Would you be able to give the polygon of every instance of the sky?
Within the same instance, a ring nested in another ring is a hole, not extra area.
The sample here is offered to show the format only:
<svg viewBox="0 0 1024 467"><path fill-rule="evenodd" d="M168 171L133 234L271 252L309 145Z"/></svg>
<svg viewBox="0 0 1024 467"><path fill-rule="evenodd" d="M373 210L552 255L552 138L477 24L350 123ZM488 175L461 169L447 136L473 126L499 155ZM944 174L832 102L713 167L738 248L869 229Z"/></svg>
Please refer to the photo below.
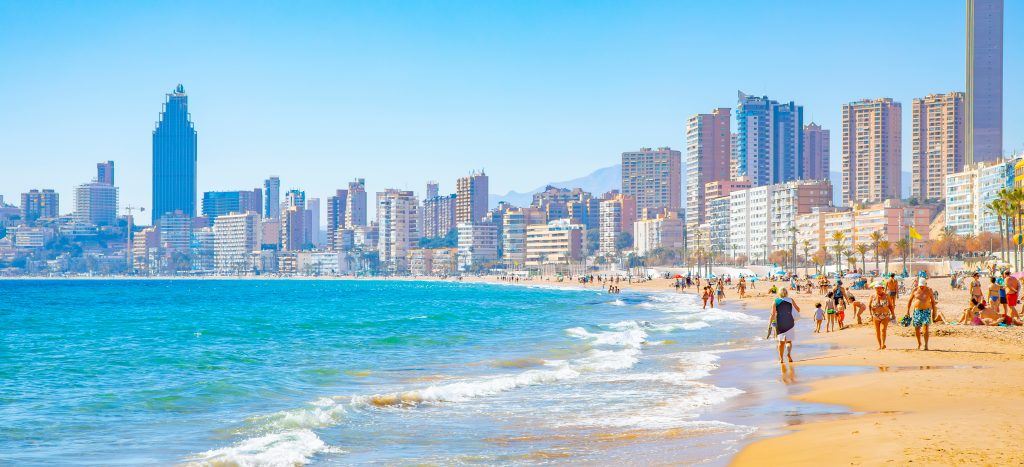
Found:
<svg viewBox="0 0 1024 467"><path fill-rule="evenodd" d="M115 160L122 205L151 206L151 134L166 96L179 82L185 86L198 136L199 192L258 188L269 175L281 176L282 189L298 188L324 199L356 177L365 178L370 193L389 188L411 189L422 195L427 180L439 181L442 192L453 192L456 178L482 168L489 174L491 193L528 190L550 181L575 178L618 162L622 151L666 145L685 151L685 121L690 115L735 105L737 90L804 105L805 122L816 121L832 131L832 170L840 169L842 104L864 98L891 97L904 104L904 171L911 165L910 110L913 97L965 89L965 1L760 1L349 1L339 2L61 1L0 3L0 90L0 194L11 205L30 188L54 188L61 193L61 212L73 210L73 186L93 179L96 161ZM1024 30L1024 2L1008 1L1005 7L1004 68L1004 149L1024 151L1024 90L1016 84L1024 66Z"/></svg>

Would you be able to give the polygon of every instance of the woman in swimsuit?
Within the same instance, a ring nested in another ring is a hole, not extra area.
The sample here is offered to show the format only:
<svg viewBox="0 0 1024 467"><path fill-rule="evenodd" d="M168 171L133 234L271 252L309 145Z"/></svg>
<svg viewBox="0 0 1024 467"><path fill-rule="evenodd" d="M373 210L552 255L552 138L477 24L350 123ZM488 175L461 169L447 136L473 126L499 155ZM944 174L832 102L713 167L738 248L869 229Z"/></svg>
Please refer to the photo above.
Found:
<svg viewBox="0 0 1024 467"><path fill-rule="evenodd" d="M874 283L875 293L869 301L869 307L874 324L879 351L886 348L885 344L887 333L887 325L894 316L894 301L890 298L886 292L886 285L881 282Z"/></svg>

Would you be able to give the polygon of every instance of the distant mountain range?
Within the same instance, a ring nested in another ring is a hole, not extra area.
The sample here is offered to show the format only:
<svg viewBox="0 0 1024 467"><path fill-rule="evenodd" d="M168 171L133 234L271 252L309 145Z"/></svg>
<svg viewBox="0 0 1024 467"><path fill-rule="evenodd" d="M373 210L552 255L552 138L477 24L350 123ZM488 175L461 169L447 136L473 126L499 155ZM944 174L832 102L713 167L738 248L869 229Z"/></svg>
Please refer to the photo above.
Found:
<svg viewBox="0 0 1024 467"><path fill-rule="evenodd" d="M611 166L599 169L583 177L561 182L551 182L527 192L510 191L502 196L493 194L489 196L490 207L496 207L499 202L504 201L515 206L529 206L532 201L533 194L544 190L548 185L563 188L580 188L598 196L608 191L621 188L621 164ZM838 206L841 202L842 188L842 173L834 171L830 173L830 178L833 184L834 204ZM902 195L905 199L910 194L911 178L911 173L904 171L902 175Z"/></svg>
<svg viewBox="0 0 1024 467"><path fill-rule="evenodd" d="M504 195L497 195L493 194L489 196L490 207L496 207L499 202L503 201L513 205L522 207L531 205L533 194L542 191L549 185L561 188L580 188L597 196L614 189L620 189L621 183L621 165L617 164L612 166L599 169L583 177L561 182L551 182L527 192L510 191Z"/></svg>

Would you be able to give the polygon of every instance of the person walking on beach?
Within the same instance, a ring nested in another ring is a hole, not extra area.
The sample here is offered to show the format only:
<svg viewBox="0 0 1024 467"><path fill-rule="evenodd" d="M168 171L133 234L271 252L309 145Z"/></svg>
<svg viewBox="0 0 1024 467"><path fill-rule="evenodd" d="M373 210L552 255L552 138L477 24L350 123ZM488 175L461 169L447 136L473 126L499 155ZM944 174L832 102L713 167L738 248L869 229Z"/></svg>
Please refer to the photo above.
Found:
<svg viewBox="0 0 1024 467"><path fill-rule="evenodd" d="M815 329L814 333L820 333L820 329L825 316L824 311L820 302L815 304L815 313L814 317L815 321Z"/></svg>
<svg viewBox="0 0 1024 467"><path fill-rule="evenodd" d="M716 284L716 294L720 305L724 302L725 298L725 294L723 280L719 279Z"/></svg>
<svg viewBox="0 0 1024 467"><path fill-rule="evenodd" d="M712 298L712 294L710 292L709 287L705 286L702 290L702 297L703 305L702 309L707 309L708 301ZM713 303L712 306L713 308Z"/></svg>
<svg viewBox="0 0 1024 467"><path fill-rule="evenodd" d="M872 295L868 305L875 328L876 338L878 345L878 350L882 350L886 348L887 328L890 320L894 318L894 312L895 302L886 292L886 286L880 281L874 283L875 294Z"/></svg>
<svg viewBox="0 0 1024 467"><path fill-rule="evenodd" d="M898 300L899 284L895 277L895 273L890 273L890 276L885 285L887 293L892 301Z"/></svg>
<svg viewBox="0 0 1024 467"><path fill-rule="evenodd" d="M925 277L919 277L917 281L917 285L910 294L908 302L906 316L910 316L913 309L912 324L915 329L915 335L918 345L918 350L921 350L922 342L922 330L923 332L923 338L924 350L928 350L929 332L929 326L934 319L936 304L933 290L927 286Z"/></svg>
<svg viewBox="0 0 1024 467"><path fill-rule="evenodd" d="M789 363L794 361L791 354L793 343L795 339L795 323L800 311L798 306L788 295L787 288L781 288L778 293L778 297L774 300L772 305L770 322L773 323L776 329L776 337L778 341L779 360L781 365L785 363L784 358L788 358Z"/></svg>

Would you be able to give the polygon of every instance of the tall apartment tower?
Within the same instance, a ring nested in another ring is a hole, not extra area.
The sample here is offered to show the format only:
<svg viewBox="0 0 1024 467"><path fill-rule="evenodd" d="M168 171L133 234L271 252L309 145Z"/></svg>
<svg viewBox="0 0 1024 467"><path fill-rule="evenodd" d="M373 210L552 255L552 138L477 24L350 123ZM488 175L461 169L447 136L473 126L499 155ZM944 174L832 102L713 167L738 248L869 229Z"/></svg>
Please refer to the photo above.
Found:
<svg viewBox="0 0 1024 467"><path fill-rule="evenodd" d="M804 166L803 170L804 174L803 179L814 180L828 180L830 176L830 131L813 122L804 127L804 158L803 162Z"/></svg>
<svg viewBox="0 0 1024 467"><path fill-rule="evenodd" d="M152 218L155 220L170 212L180 211L189 217L196 217L197 211L197 135L188 111L188 98L183 86L179 84L173 92L168 94L152 137L152 179Z"/></svg>
<svg viewBox="0 0 1024 467"><path fill-rule="evenodd" d="M391 273L400 273L408 271L408 254L411 249L415 248L419 240L418 211L418 202L413 192L391 189L377 193L378 252L381 264Z"/></svg>
<svg viewBox="0 0 1024 467"><path fill-rule="evenodd" d="M678 213L681 208L681 152L665 146L657 149L645 148L635 151L622 153L622 194L635 198L637 211L646 209L654 211L667 209Z"/></svg>
<svg viewBox="0 0 1024 467"><path fill-rule="evenodd" d="M478 223L488 212L488 176L482 171L474 172L470 176L460 177L456 182L456 223Z"/></svg>
<svg viewBox="0 0 1024 467"><path fill-rule="evenodd" d="M280 179L274 175L264 181L265 204L263 212L266 217L270 220L276 222L280 221L281 208L280 189Z"/></svg>
<svg viewBox="0 0 1024 467"><path fill-rule="evenodd" d="M966 163L971 165L975 162L992 161L1002 157L1003 95L1003 24L1004 0L967 0L966 55Z"/></svg>
<svg viewBox="0 0 1024 467"><path fill-rule="evenodd" d="M843 142L842 147L843 193L842 200L845 205L901 198L901 104L890 98L877 98L852 102L843 106Z"/></svg>
<svg viewBox="0 0 1024 467"><path fill-rule="evenodd" d="M687 149L687 182L686 205L686 221L688 225L695 226L705 222L705 185L710 182L730 180L731 142L731 133L730 128L731 114L729 108L716 108L709 114L697 114L688 119L686 131Z"/></svg>
<svg viewBox="0 0 1024 467"><path fill-rule="evenodd" d="M327 201L327 238L329 250L339 250L338 230L346 228L346 217L348 202L348 191L343 189L337 189L334 196L329 197Z"/></svg>
<svg viewBox="0 0 1024 467"><path fill-rule="evenodd" d="M45 189L41 190L33 189L26 193L21 193L21 200L20 214L24 222L30 224L39 219L55 219L59 217L59 195L52 189Z"/></svg>
<svg viewBox="0 0 1024 467"><path fill-rule="evenodd" d="M961 92L951 92L946 94L931 94L923 98L914 99L912 104L913 118L913 159L911 196L921 201L932 200L943 200L946 196L946 176L963 171L965 163L965 142L964 106L965 94Z"/></svg>
<svg viewBox="0 0 1024 467"><path fill-rule="evenodd" d="M439 194L439 184L435 181L428 181L426 185L426 194L425 199L431 199L436 198Z"/></svg>
<svg viewBox="0 0 1024 467"><path fill-rule="evenodd" d="M112 161L103 162L97 163L97 175L96 182L108 185L115 185L114 176L114 162Z"/></svg>
<svg viewBox="0 0 1024 467"><path fill-rule="evenodd" d="M737 178L747 177L754 186L762 186L806 178L804 159L803 107L791 102L783 104L770 100L767 96L759 97L738 92L738 103L736 111L737 129Z"/></svg>
<svg viewBox="0 0 1024 467"><path fill-rule="evenodd" d="M309 241L316 247L320 247L320 225L321 218L320 199L312 197L306 200L306 207L308 215L310 218L310 225Z"/></svg>
<svg viewBox="0 0 1024 467"><path fill-rule="evenodd" d="M738 158L739 138L738 133L733 132L730 137L730 145L731 149L730 156L730 180L737 180L741 177L738 172Z"/></svg>
<svg viewBox="0 0 1024 467"><path fill-rule="evenodd" d="M354 228L358 226L367 226L367 200L365 188L365 179L359 178L348 184L348 199L345 214L345 224L346 228Z"/></svg>

